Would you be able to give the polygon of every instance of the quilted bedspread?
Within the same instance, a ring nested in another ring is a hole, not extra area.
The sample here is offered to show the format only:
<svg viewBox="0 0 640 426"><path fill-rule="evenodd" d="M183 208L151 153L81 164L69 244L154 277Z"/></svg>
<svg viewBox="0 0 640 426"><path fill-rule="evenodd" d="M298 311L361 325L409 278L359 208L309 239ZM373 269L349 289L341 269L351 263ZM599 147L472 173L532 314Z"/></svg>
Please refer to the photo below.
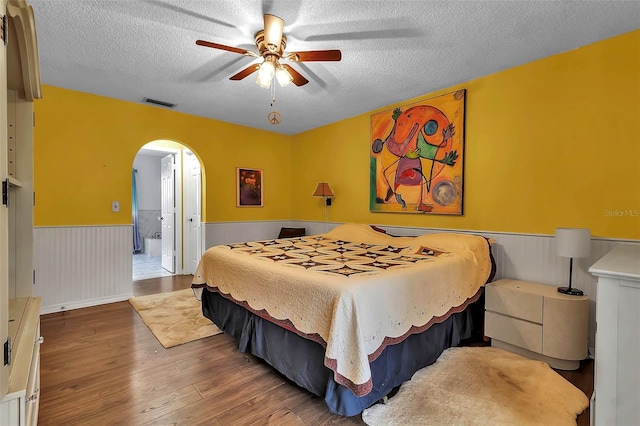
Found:
<svg viewBox="0 0 640 426"><path fill-rule="evenodd" d="M298 238L252 242L216 246L207 250L200 261L192 283L198 298L206 287L243 306L252 312L325 346L325 365L333 370L336 382L348 387L359 397L371 391L371 374L369 365L388 344L398 343L411 334L425 330L433 323L443 320L458 307L462 309L487 281L491 271L490 247L484 237L453 233L429 234L417 237L393 237L376 231L367 225L345 223L324 234Z"/></svg>

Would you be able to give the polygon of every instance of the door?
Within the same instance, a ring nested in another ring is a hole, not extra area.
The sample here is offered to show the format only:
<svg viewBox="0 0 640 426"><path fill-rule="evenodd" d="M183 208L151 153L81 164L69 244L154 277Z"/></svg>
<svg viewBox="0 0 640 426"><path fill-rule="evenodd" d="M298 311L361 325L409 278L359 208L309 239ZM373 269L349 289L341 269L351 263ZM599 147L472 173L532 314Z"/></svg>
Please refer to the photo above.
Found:
<svg viewBox="0 0 640 426"><path fill-rule="evenodd" d="M162 248L162 258L161 263L163 268L172 273L175 273L175 212L176 208L175 197L175 169L174 165L175 159L175 154L171 154L161 159L161 202L162 240L161 244Z"/></svg>
<svg viewBox="0 0 640 426"><path fill-rule="evenodd" d="M201 172L199 160L192 152L185 151L185 167L184 172L185 176L184 187L184 216L185 220L184 249L185 252L184 273L194 275L202 252L201 219Z"/></svg>

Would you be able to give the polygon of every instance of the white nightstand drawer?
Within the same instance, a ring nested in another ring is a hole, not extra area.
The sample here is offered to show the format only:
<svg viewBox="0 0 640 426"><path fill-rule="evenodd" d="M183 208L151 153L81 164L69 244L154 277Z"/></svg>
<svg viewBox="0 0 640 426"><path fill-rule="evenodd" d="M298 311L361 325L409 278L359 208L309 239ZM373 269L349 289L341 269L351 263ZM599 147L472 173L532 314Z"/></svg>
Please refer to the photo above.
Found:
<svg viewBox="0 0 640 426"><path fill-rule="evenodd" d="M542 325L513 318L487 311L485 317L485 335L492 338L538 353L542 353Z"/></svg>
<svg viewBox="0 0 640 426"><path fill-rule="evenodd" d="M537 323L542 325L543 307L543 301L544 297L542 295L523 291L516 285L502 285L502 280L486 287L485 310L499 313Z"/></svg>

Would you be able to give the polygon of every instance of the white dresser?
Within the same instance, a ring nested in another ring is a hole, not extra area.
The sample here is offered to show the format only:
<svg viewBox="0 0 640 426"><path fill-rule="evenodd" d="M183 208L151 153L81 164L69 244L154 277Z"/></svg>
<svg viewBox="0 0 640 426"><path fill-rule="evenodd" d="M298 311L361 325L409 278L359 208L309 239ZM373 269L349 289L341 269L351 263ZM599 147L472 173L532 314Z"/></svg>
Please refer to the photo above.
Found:
<svg viewBox="0 0 640 426"><path fill-rule="evenodd" d="M568 296L558 292L557 287L543 284L509 279L502 279L485 285L485 335L491 338L492 346L499 347L524 356L546 362L552 367L564 370L576 370L580 365L580 360L587 358L588 336L588 296Z"/></svg>
<svg viewBox="0 0 640 426"><path fill-rule="evenodd" d="M597 277L595 360L594 390L591 407L592 425L600 426L619 425L640 425L640 324L640 244L619 244L593 265L588 271Z"/></svg>

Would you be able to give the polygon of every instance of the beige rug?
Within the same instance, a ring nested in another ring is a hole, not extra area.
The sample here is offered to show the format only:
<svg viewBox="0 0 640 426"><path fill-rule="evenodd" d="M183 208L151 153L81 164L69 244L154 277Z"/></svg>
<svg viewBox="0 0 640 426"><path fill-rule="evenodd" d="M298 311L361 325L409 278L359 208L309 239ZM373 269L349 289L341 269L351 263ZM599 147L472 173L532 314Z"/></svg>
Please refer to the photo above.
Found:
<svg viewBox="0 0 640 426"><path fill-rule="evenodd" d="M535 425L576 425L576 416L590 405L586 395L554 371L545 363L534 361L498 348L484 347L463 347L447 349L434 364L416 372L410 381L402 385L398 393L385 404L377 404L364 411L362 417L365 423L371 426L378 425Z"/></svg>
<svg viewBox="0 0 640 426"><path fill-rule="evenodd" d="M128 300L141 317L143 321L165 348L171 347L221 333L221 331L210 320L203 316L201 303L195 298L192 289L185 289L180 291L135 297Z"/></svg>

